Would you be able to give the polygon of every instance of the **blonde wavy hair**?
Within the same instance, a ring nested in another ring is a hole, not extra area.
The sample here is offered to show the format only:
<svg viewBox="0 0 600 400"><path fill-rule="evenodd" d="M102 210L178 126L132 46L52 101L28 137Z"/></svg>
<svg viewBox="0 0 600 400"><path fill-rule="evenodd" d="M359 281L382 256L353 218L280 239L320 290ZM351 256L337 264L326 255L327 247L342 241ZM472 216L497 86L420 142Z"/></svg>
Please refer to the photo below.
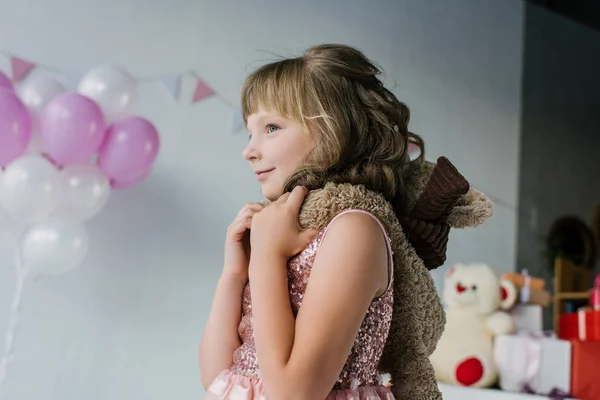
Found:
<svg viewBox="0 0 600 400"><path fill-rule="evenodd" d="M323 187L326 182L357 184L382 194L388 199L393 199L402 188L401 172L408 159L407 151L409 143L415 144L420 150L420 158L424 157L424 145L422 139L408 130L410 111L378 78L383 71L357 49L345 45L333 44L324 44L307 49L300 57L284 59L264 65L255 71L246 79L241 92L242 113L246 124L248 116L256 112L261 108L277 112L301 125L308 134L314 135L316 144L303 165L288 178L283 192L291 191L295 186L302 185L312 189Z"/></svg>

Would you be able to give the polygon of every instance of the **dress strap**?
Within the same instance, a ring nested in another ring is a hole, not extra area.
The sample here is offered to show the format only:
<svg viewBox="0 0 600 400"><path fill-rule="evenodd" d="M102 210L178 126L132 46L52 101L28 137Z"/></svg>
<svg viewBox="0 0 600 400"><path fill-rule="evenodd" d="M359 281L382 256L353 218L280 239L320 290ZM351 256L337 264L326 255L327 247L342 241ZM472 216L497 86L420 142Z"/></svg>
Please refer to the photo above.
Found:
<svg viewBox="0 0 600 400"><path fill-rule="evenodd" d="M380 227L384 236L385 241L388 254L388 284L386 289L378 298L382 296L389 291L393 283L393 251L391 245L391 240L384 225L376 216L369 212L364 210L358 209L346 209L337 214L329 223L325 229L323 235L323 239L327 232L327 228L338 218L346 214L355 212L364 214L368 215L376 221Z"/></svg>

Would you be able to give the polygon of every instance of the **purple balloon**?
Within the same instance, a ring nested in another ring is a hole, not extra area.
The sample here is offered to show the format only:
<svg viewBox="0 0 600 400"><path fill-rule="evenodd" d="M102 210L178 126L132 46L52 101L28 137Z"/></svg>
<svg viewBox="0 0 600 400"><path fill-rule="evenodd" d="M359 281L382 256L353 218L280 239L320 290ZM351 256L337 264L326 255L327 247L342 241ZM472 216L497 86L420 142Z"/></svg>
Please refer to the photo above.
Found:
<svg viewBox="0 0 600 400"><path fill-rule="evenodd" d="M106 125L105 118L99 106L92 100L82 95L75 93L64 93L57 96L43 109L40 119L40 135L46 153L56 164L63 166L87 162L99 149L105 137L106 131Z"/></svg>
<svg viewBox="0 0 600 400"><path fill-rule="evenodd" d="M31 120L29 112L26 107L14 93L6 90L0 90L0 166L5 166L23 154L27 149L31 136Z"/></svg>
<svg viewBox="0 0 600 400"><path fill-rule="evenodd" d="M137 183L145 178L157 157L160 144L159 135L152 123L141 117L132 116L120 120L109 126L105 140L99 152L98 165L117 187L123 184Z"/></svg>
<svg viewBox="0 0 600 400"><path fill-rule="evenodd" d="M12 82L5 74L0 71L0 88L4 89L8 89L9 91L13 91L14 89L13 83Z"/></svg>

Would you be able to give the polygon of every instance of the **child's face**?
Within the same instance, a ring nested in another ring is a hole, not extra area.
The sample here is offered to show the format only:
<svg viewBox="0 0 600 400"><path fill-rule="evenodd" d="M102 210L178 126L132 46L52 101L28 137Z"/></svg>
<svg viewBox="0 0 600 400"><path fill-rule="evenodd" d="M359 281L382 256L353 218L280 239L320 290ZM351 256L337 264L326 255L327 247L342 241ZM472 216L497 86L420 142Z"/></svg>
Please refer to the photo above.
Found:
<svg viewBox="0 0 600 400"><path fill-rule="evenodd" d="M260 109L256 113L249 115L247 119L247 127L250 133L250 140L242 155L249 161L257 179L262 184L262 192L267 199L274 201L282 195L284 183L291 174L302 164L314 145L314 140L308 133L303 130L302 126L289 119L283 117L276 112Z"/></svg>

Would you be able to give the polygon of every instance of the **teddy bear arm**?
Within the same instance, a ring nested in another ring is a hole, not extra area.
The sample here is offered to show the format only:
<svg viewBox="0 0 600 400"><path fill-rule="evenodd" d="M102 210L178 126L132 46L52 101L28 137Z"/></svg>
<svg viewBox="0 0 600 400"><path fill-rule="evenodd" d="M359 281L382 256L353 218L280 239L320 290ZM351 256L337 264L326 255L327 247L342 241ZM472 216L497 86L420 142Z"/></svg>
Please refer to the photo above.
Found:
<svg viewBox="0 0 600 400"><path fill-rule="evenodd" d="M513 332L515 328L514 323L512 318L507 312L498 311L491 314L486 320L486 326L492 335L508 334Z"/></svg>

